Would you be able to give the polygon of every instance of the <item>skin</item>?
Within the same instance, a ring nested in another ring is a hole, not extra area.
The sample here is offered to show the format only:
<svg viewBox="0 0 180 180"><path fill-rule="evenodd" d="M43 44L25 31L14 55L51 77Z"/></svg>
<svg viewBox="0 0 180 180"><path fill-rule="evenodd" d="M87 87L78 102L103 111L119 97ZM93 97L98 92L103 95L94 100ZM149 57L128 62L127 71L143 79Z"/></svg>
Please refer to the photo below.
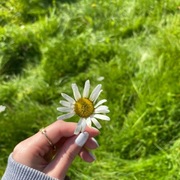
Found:
<svg viewBox="0 0 180 180"><path fill-rule="evenodd" d="M84 130L89 133L89 137L83 147L78 146L75 141L78 135L74 135L74 131L77 124L75 123L58 120L52 124L45 128L46 129L46 133L51 141L56 147L55 152L52 147L48 142L45 136L40 132L39 132L27 139L19 143L14 149L13 154L13 158L15 161L35 169L40 171L54 178L60 179L64 179L69 168L74 159L78 154L85 162L90 162L94 161L94 159L87 149L96 149L99 145L92 139L100 133L97 129L88 127Z"/></svg>

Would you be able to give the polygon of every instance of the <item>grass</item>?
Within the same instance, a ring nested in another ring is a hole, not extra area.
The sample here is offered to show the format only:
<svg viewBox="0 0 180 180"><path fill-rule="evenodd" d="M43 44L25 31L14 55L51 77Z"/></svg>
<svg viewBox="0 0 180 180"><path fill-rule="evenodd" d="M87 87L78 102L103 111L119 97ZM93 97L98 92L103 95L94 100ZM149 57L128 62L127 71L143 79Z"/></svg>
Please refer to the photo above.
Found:
<svg viewBox="0 0 180 180"><path fill-rule="evenodd" d="M0 104L8 106L6 111L0 114L0 178L5 170L8 156L15 144L38 131L40 128L53 122L59 114L56 109L59 105L60 93L65 92L71 95L70 83L75 82L82 87L86 79L90 79L92 86L101 83L103 87L102 97L107 99L110 112L111 122L102 122L101 134L97 137L100 147L95 153L97 158L96 162L89 164L83 162L77 158L72 165L68 173L73 179L94 180L106 179L137 180L173 180L180 179L179 167L180 125L180 80L179 76L180 68L180 60L179 56L180 48L180 18L179 1L161 0L138 1L132 0L93 1L69 0L54 1L34 0L28 2L24 0L2 0L0 6ZM104 77L104 81L98 82L99 77Z"/></svg>

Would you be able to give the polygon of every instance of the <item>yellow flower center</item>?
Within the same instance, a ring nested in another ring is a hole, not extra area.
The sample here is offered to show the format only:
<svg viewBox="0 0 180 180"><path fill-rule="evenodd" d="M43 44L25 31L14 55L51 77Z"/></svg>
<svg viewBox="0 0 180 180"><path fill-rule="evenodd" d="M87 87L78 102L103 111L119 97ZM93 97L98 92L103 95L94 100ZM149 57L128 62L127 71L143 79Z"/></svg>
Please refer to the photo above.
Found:
<svg viewBox="0 0 180 180"><path fill-rule="evenodd" d="M81 117L86 118L90 116L94 111L94 109L93 102L86 98L81 98L77 101L76 101L74 109L76 114Z"/></svg>

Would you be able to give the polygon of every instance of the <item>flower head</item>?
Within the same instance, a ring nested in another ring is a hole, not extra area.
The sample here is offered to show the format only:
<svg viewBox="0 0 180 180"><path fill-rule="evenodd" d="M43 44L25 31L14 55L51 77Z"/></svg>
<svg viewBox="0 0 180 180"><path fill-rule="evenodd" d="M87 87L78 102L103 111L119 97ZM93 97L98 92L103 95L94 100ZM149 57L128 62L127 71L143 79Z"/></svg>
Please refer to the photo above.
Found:
<svg viewBox="0 0 180 180"><path fill-rule="evenodd" d="M0 105L0 113L4 111L5 111L6 107L7 106Z"/></svg>
<svg viewBox="0 0 180 180"><path fill-rule="evenodd" d="M88 79L85 83L84 88L82 95L80 93L78 87L74 82L72 85L72 87L74 98L73 98L68 95L64 93L61 94L62 96L65 100L61 100L60 103L63 106L56 109L61 112L65 112L66 114L59 116L58 119L67 119L72 117L75 115L79 116L80 118L76 128L74 134L78 134L79 132L83 132L85 129L86 125L91 127L93 123L97 128L101 128L101 126L97 119L99 119L108 121L111 119L105 114L110 112L107 106L103 104L108 100L104 99L103 99L97 102L97 100L102 91L101 87L103 86L100 84L96 86L90 95L89 96L90 86L90 82Z"/></svg>

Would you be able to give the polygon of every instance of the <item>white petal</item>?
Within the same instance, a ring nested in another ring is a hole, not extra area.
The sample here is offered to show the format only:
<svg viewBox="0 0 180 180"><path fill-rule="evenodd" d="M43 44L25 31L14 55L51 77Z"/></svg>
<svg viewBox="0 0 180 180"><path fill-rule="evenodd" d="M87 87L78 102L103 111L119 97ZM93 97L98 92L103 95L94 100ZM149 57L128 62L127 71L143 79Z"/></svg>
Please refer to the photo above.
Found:
<svg viewBox="0 0 180 180"><path fill-rule="evenodd" d="M97 81L103 81L105 79L103 78L105 77L101 76L97 78Z"/></svg>
<svg viewBox="0 0 180 180"><path fill-rule="evenodd" d="M74 102L75 104L75 100L71 97L68 95L64 93L61 93L62 97L68 101L69 102L73 104Z"/></svg>
<svg viewBox="0 0 180 180"><path fill-rule="evenodd" d="M110 119L108 116L99 114L95 114L94 117L98 119L109 121Z"/></svg>
<svg viewBox="0 0 180 180"><path fill-rule="evenodd" d="M87 120L83 119L81 125L81 132L84 132L85 129L87 124L86 125L86 121Z"/></svg>
<svg viewBox="0 0 180 180"><path fill-rule="evenodd" d="M82 125L82 117L78 122L76 128L74 132L75 135L79 134L82 128L81 129Z"/></svg>
<svg viewBox="0 0 180 180"><path fill-rule="evenodd" d="M103 90L100 90L95 99L94 98L94 103L95 103L99 96Z"/></svg>
<svg viewBox="0 0 180 180"><path fill-rule="evenodd" d="M61 120L62 120L70 118L74 116L76 114L73 112L71 112L60 116L56 119Z"/></svg>
<svg viewBox="0 0 180 180"><path fill-rule="evenodd" d="M99 101L95 106L95 108L96 108L102 104L108 101L105 99L103 99Z"/></svg>
<svg viewBox="0 0 180 180"><path fill-rule="evenodd" d="M81 95L77 86L74 82L72 85L72 89L73 91L74 97L76 101L81 98Z"/></svg>
<svg viewBox="0 0 180 180"><path fill-rule="evenodd" d="M97 110L102 109L106 109L107 111L108 107L109 106L103 105L100 106L96 108Z"/></svg>
<svg viewBox="0 0 180 180"><path fill-rule="evenodd" d="M95 101L98 97L100 93L102 85L100 84L96 86L92 92L90 96L90 100L93 101Z"/></svg>
<svg viewBox="0 0 180 180"><path fill-rule="evenodd" d="M102 106L97 107L94 112L97 113L109 113L110 112L107 106L102 105Z"/></svg>
<svg viewBox="0 0 180 180"><path fill-rule="evenodd" d="M86 120L86 122L87 126L91 127L92 126L92 122L90 117L89 116Z"/></svg>
<svg viewBox="0 0 180 180"><path fill-rule="evenodd" d="M57 110L61 112L72 112L74 110L72 108L66 107L58 107Z"/></svg>
<svg viewBox="0 0 180 180"><path fill-rule="evenodd" d="M91 119L95 126L99 129L102 127L100 123L98 122L96 118L93 118Z"/></svg>
<svg viewBox="0 0 180 180"><path fill-rule="evenodd" d="M59 103L64 106L67 107L71 107L72 104L71 103L67 101L61 100Z"/></svg>
<svg viewBox="0 0 180 180"><path fill-rule="evenodd" d="M86 98L89 96L90 85L90 81L88 79L85 83L85 84L83 92L83 97L87 97Z"/></svg>
<svg viewBox="0 0 180 180"><path fill-rule="evenodd" d="M0 105L0 112L1 112L5 111L6 107L7 106Z"/></svg>

